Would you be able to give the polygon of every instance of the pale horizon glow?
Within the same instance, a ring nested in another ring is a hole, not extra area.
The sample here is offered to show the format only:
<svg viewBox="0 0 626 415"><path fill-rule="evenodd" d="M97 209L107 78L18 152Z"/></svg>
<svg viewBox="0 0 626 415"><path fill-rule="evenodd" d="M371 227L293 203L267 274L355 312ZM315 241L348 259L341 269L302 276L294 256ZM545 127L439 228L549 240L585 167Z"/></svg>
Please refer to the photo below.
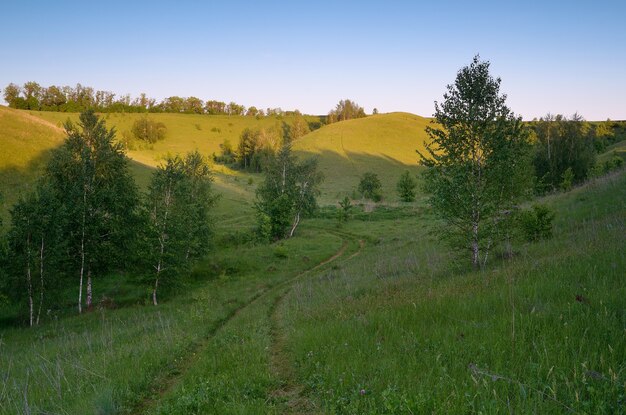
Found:
<svg viewBox="0 0 626 415"><path fill-rule="evenodd" d="M374 107L381 112L405 111L430 118L434 111L433 101L441 101L447 84L453 83L457 70L470 63L475 53L491 63L491 74L502 79L501 92L508 94L507 106L527 120L553 113L570 115L576 112L588 120L626 120L626 30L622 21L626 8L623 2L461 2L320 2L305 6L294 2L198 2L188 1L166 2L55 2L19 1L3 5L0 87L34 80L43 86L80 84L136 97L142 92L158 100L168 96L195 96L204 100L234 101L247 107L294 109L311 114L326 114L341 99L352 99L370 113Z"/></svg>

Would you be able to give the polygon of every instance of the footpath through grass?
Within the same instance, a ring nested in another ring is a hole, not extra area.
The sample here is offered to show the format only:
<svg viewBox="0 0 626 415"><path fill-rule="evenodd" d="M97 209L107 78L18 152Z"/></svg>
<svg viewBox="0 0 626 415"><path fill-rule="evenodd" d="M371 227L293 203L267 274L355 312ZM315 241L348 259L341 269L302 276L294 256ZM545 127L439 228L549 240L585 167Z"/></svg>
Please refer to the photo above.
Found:
<svg viewBox="0 0 626 415"><path fill-rule="evenodd" d="M194 273L199 278L220 272L214 279L189 286L190 290L158 306L137 306L115 310L101 309L88 314L64 319L32 329L7 329L0 331L0 414L56 413L65 414L101 414L126 413L141 407L146 402L159 399L165 385L189 368L194 353L198 353L209 343L211 336L241 309L267 290L287 280L331 256L343 244L340 237L311 229L301 229L302 237L287 241L280 245L240 246L224 249L212 257L212 262L198 266ZM214 355L221 362L226 356Z"/></svg>
<svg viewBox="0 0 626 415"><path fill-rule="evenodd" d="M426 235L426 222L420 218L368 223L353 221L348 227L379 238L379 243L365 248L349 267L334 268L314 279L302 280L287 297L283 315L287 322L290 354L300 382L306 385L306 393L321 406L322 413L352 414L483 413L568 413L613 414L626 412L626 286L624 282L626 263L626 176L622 173L545 200L558 212L554 240L518 246L513 260L498 260L484 272L456 273Z"/></svg>

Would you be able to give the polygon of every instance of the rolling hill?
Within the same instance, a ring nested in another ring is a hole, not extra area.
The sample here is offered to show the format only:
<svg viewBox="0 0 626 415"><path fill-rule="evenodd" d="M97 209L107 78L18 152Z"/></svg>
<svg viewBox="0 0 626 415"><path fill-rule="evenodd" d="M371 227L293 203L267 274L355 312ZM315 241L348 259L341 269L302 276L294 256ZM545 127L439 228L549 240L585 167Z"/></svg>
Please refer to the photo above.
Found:
<svg viewBox="0 0 626 415"><path fill-rule="evenodd" d="M22 111L15 110L0 106L0 192L3 197L3 207L0 211L0 217L6 218L9 206L13 205L23 193L28 192L39 175L49 156L50 151L62 143L65 135L63 130L46 121Z"/></svg>
<svg viewBox="0 0 626 415"><path fill-rule="evenodd" d="M322 186L322 203L333 203L347 195L352 195L358 185L360 176L368 170L378 174L383 185L383 196L386 201L394 202L398 200L395 187L400 174L407 169L414 173L419 172L417 149L423 149L427 137L425 129L431 120L408 113L389 113L345 121L328 125L305 136L293 145L296 152L305 156L318 156L321 169L326 178Z"/></svg>
<svg viewBox="0 0 626 415"><path fill-rule="evenodd" d="M360 176L366 171L373 171L379 174L384 186L384 197L391 202L395 200L395 180L405 168L417 171L415 148L423 148L424 128L429 120L407 113L393 113L342 122L323 127L307 135L295 143L294 148L302 157L319 156L321 169L325 175L320 203L333 205L341 197L354 194ZM50 112L20 111L0 106L0 137L3 149L0 159L0 190L4 195L5 202L0 215L7 219L9 209L21 195L31 190L36 178L40 175L51 150L62 143L65 135L62 126L66 120L76 121L79 114ZM147 114L151 118L167 126L166 139L151 146L129 151L128 155L133 161L131 167L140 187L146 189L152 169L168 154L184 153L196 149L207 156L220 151L219 145L227 138L235 147L244 128L281 128L282 121L291 122L290 117L276 118L264 118L170 114ZM221 198L217 208L216 221L218 225L234 226L231 219L235 217L239 226L247 226L255 219L251 212L256 186L262 179L261 175L237 171L221 165L215 165L215 187ZM130 131L132 123L143 114L104 114L108 128L115 127L119 134ZM315 117L309 117L309 121L320 120Z"/></svg>

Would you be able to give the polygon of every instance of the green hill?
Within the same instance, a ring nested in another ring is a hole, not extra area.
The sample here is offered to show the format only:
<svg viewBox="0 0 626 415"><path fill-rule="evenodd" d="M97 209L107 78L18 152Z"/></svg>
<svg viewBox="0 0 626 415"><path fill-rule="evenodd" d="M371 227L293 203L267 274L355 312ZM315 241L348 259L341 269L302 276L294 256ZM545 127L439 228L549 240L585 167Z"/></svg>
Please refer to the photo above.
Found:
<svg viewBox="0 0 626 415"><path fill-rule="evenodd" d="M419 172L417 149L423 149L426 138L425 127L429 125L430 120L416 115L405 113L390 113L345 121L326 126L305 136L294 144L294 150L303 155L319 156L320 166L325 176L325 180L322 186L322 203L333 203L347 195L352 195L358 184L360 176L367 171L372 171L378 174L383 185L383 196L388 201L393 202L398 200L395 189L396 183L402 171L407 169L414 173Z"/></svg>
<svg viewBox="0 0 626 415"><path fill-rule="evenodd" d="M0 106L0 144L1 148L0 155L0 191L4 200L3 207L0 211L0 216L6 218L8 207L17 201L20 195L30 190L35 180L39 175L49 156L50 151L62 143L64 136L63 130L48 122L22 111L15 110Z"/></svg>

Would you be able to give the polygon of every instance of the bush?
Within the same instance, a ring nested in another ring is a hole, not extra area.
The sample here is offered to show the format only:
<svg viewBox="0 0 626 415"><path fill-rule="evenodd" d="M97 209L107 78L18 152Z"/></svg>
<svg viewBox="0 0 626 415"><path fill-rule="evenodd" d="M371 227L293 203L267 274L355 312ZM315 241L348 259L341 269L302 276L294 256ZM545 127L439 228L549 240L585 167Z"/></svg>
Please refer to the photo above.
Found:
<svg viewBox="0 0 626 415"><path fill-rule="evenodd" d="M146 117L142 117L134 122L132 129L132 132L135 138L152 144L165 138L167 128L162 122L158 122L151 120Z"/></svg>
<svg viewBox="0 0 626 415"><path fill-rule="evenodd" d="M563 191L569 191L571 188L573 183L574 177L574 173L571 167L568 167L563 173L561 177L562 179L560 186Z"/></svg>
<svg viewBox="0 0 626 415"><path fill-rule="evenodd" d="M536 241L542 239L551 239L553 232L553 222L555 214L551 209L544 205L535 205L530 209L522 211L519 215L519 221L520 229L524 237L528 241Z"/></svg>
<svg viewBox="0 0 626 415"><path fill-rule="evenodd" d="M276 246L276 247L274 250L274 256L281 259L284 259L288 258L288 252L285 246L281 244L281 245Z"/></svg>
<svg viewBox="0 0 626 415"><path fill-rule="evenodd" d="M350 218L352 209L353 207L350 199L347 195L344 199L339 202L340 209L338 209L340 222L341 221L346 221Z"/></svg>
<svg viewBox="0 0 626 415"><path fill-rule="evenodd" d="M400 198L403 202L412 202L415 200L417 183L415 179L411 175L408 170L401 175L397 184L397 191Z"/></svg>
<svg viewBox="0 0 626 415"><path fill-rule="evenodd" d="M358 186L358 191L366 198L378 202L382 200L382 185L379 178L375 173L371 172L366 172L362 177Z"/></svg>

